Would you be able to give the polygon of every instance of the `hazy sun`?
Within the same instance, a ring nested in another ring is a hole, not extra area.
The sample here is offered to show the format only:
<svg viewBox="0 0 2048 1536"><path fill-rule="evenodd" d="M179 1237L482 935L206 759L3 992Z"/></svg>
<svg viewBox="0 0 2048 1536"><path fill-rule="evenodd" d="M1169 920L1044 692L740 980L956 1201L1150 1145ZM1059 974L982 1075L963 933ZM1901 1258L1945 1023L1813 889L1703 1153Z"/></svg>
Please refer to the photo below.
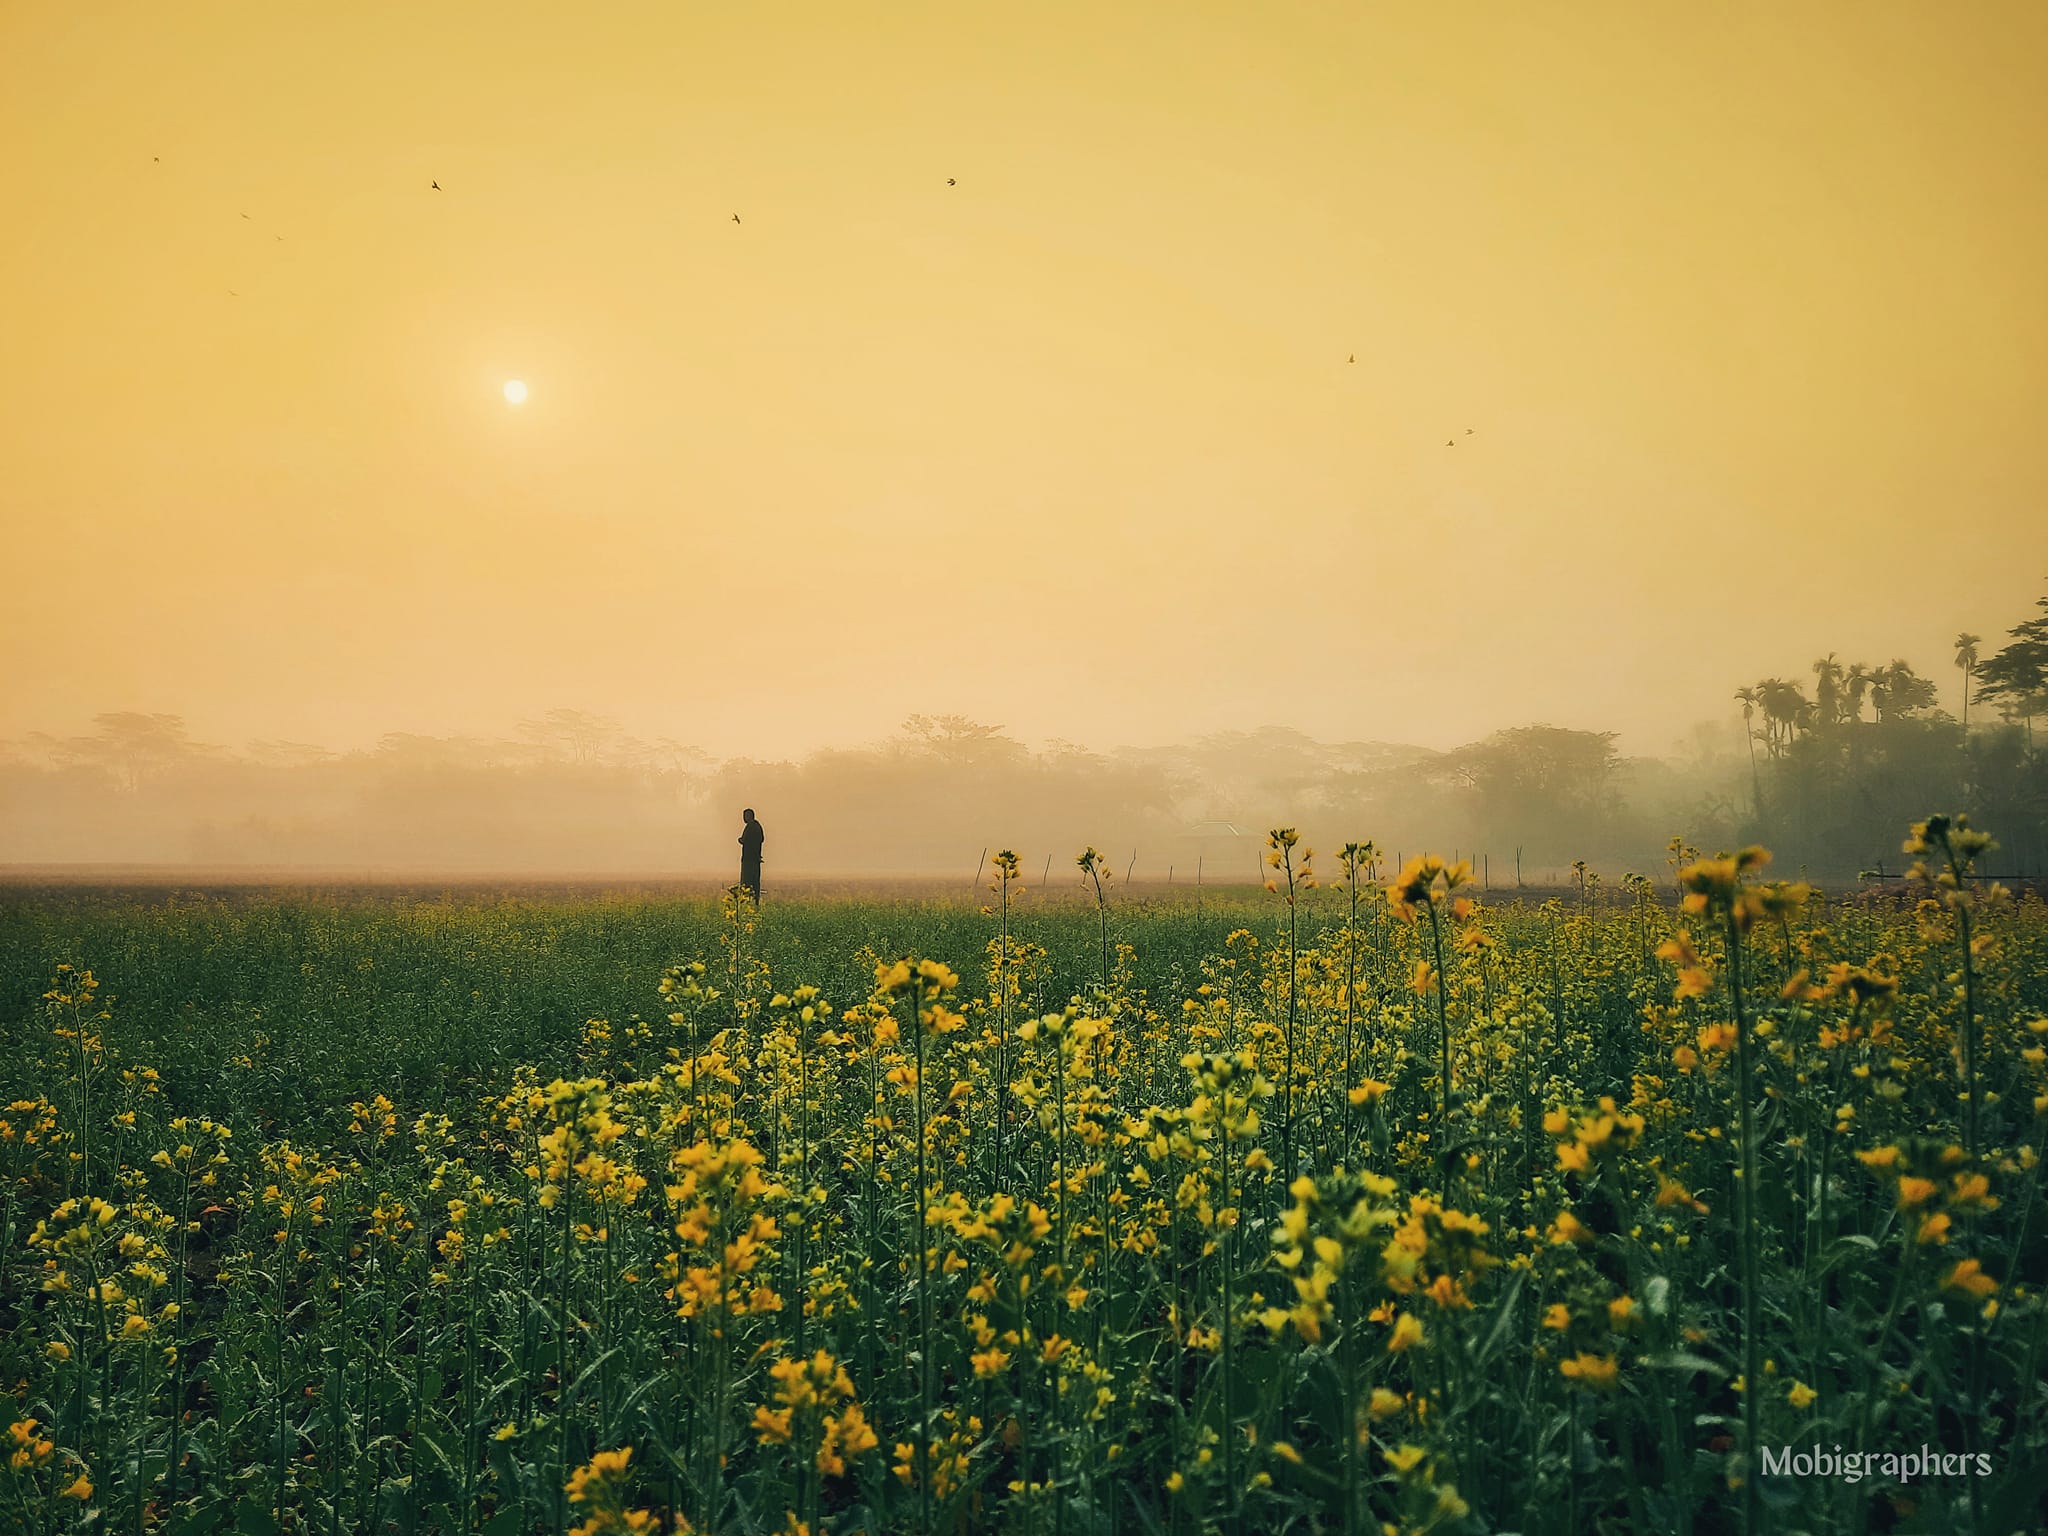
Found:
<svg viewBox="0 0 2048 1536"><path fill-rule="evenodd" d="M528 392L527 387L522 380L512 379L506 381L503 387L503 394L508 403L515 405L521 404L526 400Z"/></svg>

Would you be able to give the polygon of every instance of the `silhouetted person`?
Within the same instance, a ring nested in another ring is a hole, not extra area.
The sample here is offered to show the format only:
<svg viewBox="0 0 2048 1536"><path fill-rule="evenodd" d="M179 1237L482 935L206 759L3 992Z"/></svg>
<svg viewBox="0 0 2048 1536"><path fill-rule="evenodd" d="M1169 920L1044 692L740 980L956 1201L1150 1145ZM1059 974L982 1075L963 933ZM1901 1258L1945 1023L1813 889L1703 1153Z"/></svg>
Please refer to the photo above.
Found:
<svg viewBox="0 0 2048 1536"><path fill-rule="evenodd" d="M762 852L765 836L763 826L756 818L752 808L743 811L745 825L738 841L741 848L741 867L740 884L757 903L760 899Z"/></svg>

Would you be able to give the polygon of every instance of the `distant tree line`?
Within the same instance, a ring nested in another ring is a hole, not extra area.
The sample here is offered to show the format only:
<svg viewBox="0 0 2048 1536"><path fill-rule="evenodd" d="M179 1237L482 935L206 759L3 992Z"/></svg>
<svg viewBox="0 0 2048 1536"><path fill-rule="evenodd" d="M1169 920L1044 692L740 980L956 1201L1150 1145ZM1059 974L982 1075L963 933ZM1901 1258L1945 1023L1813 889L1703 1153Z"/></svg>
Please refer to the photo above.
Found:
<svg viewBox="0 0 2048 1536"><path fill-rule="evenodd" d="M1264 827L1295 825L1316 848L1372 839L1388 859L1426 850L1470 856L1495 888L1563 879L1576 861L1612 876L1658 870L1673 834L1709 850L1764 841L1787 868L1838 881L1899 863L1899 829L1935 810L1965 811L2000 838L1999 866L2039 874L2048 863L2048 751L2037 748L2032 723L2048 698L2048 598L1989 655L1976 635L1956 638L1956 713L1942 709L1940 685L1901 658L1874 665L1825 655L1802 678L1768 678L1736 691L1744 736L1709 724L1671 758L1624 757L1613 733L1523 724L1447 751L1376 741L1328 742L1283 726L1223 732L1173 746L1095 751L1059 741L1034 750L997 727L958 715L915 715L880 743L818 751L796 761L719 760L674 738L640 739L600 715L564 708L524 722L504 739L396 733L353 753L288 741L257 741L235 750L194 740L174 714L103 713L89 734L0 743L0 863L299 866L326 870L658 874L735 869L739 809L756 805L769 831L769 865L787 873L958 873L966 883L985 847L1028 849L1027 869L1071 879L1073 853L1092 844L1114 877L1240 882L1258 875Z"/></svg>
<svg viewBox="0 0 2048 1536"><path fill-rule="evenodd" d="M1942 709L1938 683L1899 658L1876 666L1828 654L1811 663L1811 693L1804 679L1768 678L1735 691L1748 737L1749 793L1742 822L1745 836L1772 846L1779 856L1829 874L1900 869L1895 830L1937 809L1965 811L1997 835L2002 851L1992 858L2001 871L2039 875L2048 864L2048 756L2035 743L2034 718L2048 712L2048 597L2037 603L2043 614L2012 627L2007 643L1986 659L1981 636L1964 632L1954 642L1956 712Z"/></svg>

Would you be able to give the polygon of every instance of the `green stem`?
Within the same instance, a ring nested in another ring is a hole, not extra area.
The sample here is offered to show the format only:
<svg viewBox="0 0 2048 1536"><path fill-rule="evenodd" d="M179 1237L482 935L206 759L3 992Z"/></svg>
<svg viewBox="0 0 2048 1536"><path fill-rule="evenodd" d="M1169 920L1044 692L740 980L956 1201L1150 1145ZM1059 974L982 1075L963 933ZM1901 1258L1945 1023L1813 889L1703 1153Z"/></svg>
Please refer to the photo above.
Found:
<svg viewBox="0 0 2048 1536"><path fill-rule="evenodd" d="M928 1180L926 1158L925 1068L926 1060L918 987L922 983L914 979L910 999L910 1027L913 1034L916 1066L915 1097L915 1185L913 1194L916 1238L916 1276L919 1343L918 1360L919 1422L916 1442L919 1493L918 1510L920 1536L929 1536L931 1521L930 1441L933 1407L931 1319L927 1241L927 1216Z"/></svg>
<svg viewBox="0 0 2048 1536"><path fill-rule="evenodd" d="M1739 1248L1742 1289L1744 1360L1744 1430L1743 1509L1745 1530L1753 1532L1759 1528L1758 1472L1761 1466L1760 1415L1762 1393L1757 1238L1757 1177L1753 1126L1751 1045L1743 991L1742 968L1743 950L1739 925L1731 911L1727 923L1731 988L1737 1040L1737 1093L1739 1120L1738 1175L1741 1187Z"/></svg>
<svg viewBox="0 0 2048 1536"><path fill-rule="evenodd" d="M1346 931L1346 1005L1344 1047L1344 1080L1340 1087L1340 1096L1343 1139L1340 1162L1349 1163L1352 1140L1352 1121L1350 1089L1357 1085L1355 1061L1355 1002L1357 967L1357 937L1358 891L1357 869L1354 863L1348 872L1349 902L1349 920ZM1352 1515L1351 1508L1347 1504L1347 1529Z"/></svg>
<svg viewBox="0 0 2048 1536"><path fill-rule="evenodd" d="M1009 1086L1009 1029L1011 993L1009 922L1010 878L1006 865L1001 876L1001 920L997 974L999 1015L996 1068L996 1084L993 1109L994 1153L992 1187L1000 1192L1008 1181L1004 1152Z"/></svg>
<svg viewBox="0 0 2048 1536"><path fill-rule="evenodd" d="M1957 907L1962 956L1964 1016L1962 1036L1963 1063L1966 1093L1965 1143L1971 1166L1977 1165L1980 1150L1979 1129L1979 1093L1977 1059L1975 981L1973 951L1973 926L1969 905L1962 904Z"/></svg>
<svg viewBox="0 0 2048 1536"><path fill-rule="evenodd" d="M1291 1180L1296 1172L1294 1162L1295 1128L1294 1108L1298 978L1299 968L1295 882L1291 866L1291 850L1282 847L1282 855L1287 882L1289 957L1285 1052L1285 1081L1283 1101L1282 1166L1284 1179Z"/></svg>
<svg viewBox="0 0 2048 1536"><path fill-rule="evenodd" d="M569 1427L569 1354L571 1283L571 1252L574 1239L572 1217L574 1174L566 1172L561 1194L563 1213L561 1232L561 1257L557 1288L556 1413L557 1475L554 1480L554 1500L558 1536L568 1528L566 1489L570 1466Z"/></svg>
<svg viewBox="0 0 2048 1536"><path fill-rule="evenodd" d="M1435 902L1432 898L1428 903L1436 975L1434 988L1440 1044L1440 1116L1438 1135L1448 1144L1453 1085L1451 1044L1447 1019L1446 980L1443 969L1443 955L1441 941L1441 925Z"/></svg>

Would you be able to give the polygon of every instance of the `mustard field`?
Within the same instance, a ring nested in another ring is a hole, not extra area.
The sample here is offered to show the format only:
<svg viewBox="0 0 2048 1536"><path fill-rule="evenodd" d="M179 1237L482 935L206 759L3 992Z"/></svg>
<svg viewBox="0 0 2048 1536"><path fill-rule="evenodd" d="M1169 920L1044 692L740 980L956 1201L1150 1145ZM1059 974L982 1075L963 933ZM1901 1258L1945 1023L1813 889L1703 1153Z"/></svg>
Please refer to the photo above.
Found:
<svg viewBox="0 0 2048 1536"><path fill-rule="evenodd" d="M0 892L0 1369L8 1462L0 1525L28 1532L1032 1532L2036 1531L2048 1525L2048 1245L2039 1153L2048 1106L2048 908L1977 878L1984 834L1938 817L1911 831L1911 880L1847 893L1776 881L1761 849L1715 858L1675 844L1666 867L1552 894L1480 889L1468 868L1425 857L1389 870L1369 843L1315 852L1276 829L1267 890L1127 894L1089 851L1040 891L1005 853L974 898L781 901L589 894L14 891Z"/></svg>

